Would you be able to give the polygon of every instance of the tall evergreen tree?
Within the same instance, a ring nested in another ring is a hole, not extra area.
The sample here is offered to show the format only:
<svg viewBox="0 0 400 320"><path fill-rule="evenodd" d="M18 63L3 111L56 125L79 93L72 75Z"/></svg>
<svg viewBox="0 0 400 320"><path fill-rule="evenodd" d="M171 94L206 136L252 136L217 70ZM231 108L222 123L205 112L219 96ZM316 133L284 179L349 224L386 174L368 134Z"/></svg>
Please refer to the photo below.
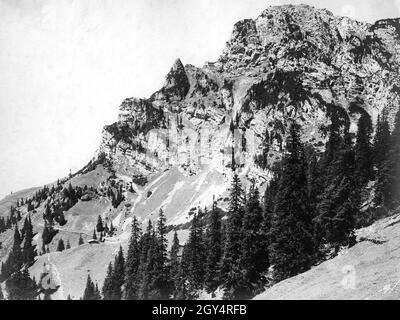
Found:
<svg viewBox="0 0 400 320"><path fill-rule="evenodd" d="M6 278L13 273L21 269L24 261L23 256L23 254L21 248L21 239L17 224L16 226L15 224L14 235L14 239L12 248L7 260L6 259L5 268L5 273L3 276Z"/></svg>
<svg viewBox="0 0 400 320"><path fill-rule="evenodd" d="M121 288L124 283L125 271L125 259L123 253L122 247L120 246L118 253L115 258L114 265L112 281L113 283L113 300L121 300L122 296L122 288Z"/></svg>
<svg viewBox="0 0 400 320"><path fill-rule="evenodd" d="M170 283L168 277L169 273L167 269L168 263L167 241L166 236L167 231L166 228L166 218L161 208L159 212L159 217L157 225L157 242L153 252L154 256L154 264L152 272L153 273L151 286L150 289L150 297L153 299L168 299L170 291Z"/></svg>
<svg viewBox="0 0 400 320"><path fill-rule="evenodd" d="M102 293L104 300L112 300L114 299L114 295L113 272L113 267L111 261L108 266L107 272L103 285L102 289Z"/></svg>
<svg viewBox="0 0 400 320"><path fill-rule="evenodd" d="M386 203L385 199L388 199L389 191L389 178L388 157L391 144L390 137L390 129L386 114L382 114L384 115L378 117L378 120L376 128L376 132L374 138L373 148L374 152L374 162L376 169L376 179L374 199L374 204L377 206L382 206Z"/></svg>
<svg viewBox="0 0 400 320"><path fill-rule="evenodd" d="M96 283L94 292L94 296L95 300L100 300L102 299L100 291L98 285L97 281Z"/></svg>
<svg viewBox="0 0 400 320"><path fill-rule="evenodd" d="M221 215L218 208L217 208L215 200L213 202L212 209L210 214L210 218L209 227L206 234L206 239L207 257L206 261L205 282L205 287L208 292L212 292L216 290L221 283L220 266L222 254L222 228Z"/></svg>
<svg viewBox="0 0 400 320"><path fill-rule="evenodd" d="M205 271L204 267L205 255L205 244L204 239L203 228L196 212L193 217L189 233L189 237L187 242L183 249L182 258L182 268L189 285L188 288L190 295L195 294L197 290L203 289Z"/></svg>
<svg viewBox="0 0 400 320"><path fill-rule="evenodd" d="M29 267L33 264L35 260L34 260L37 254L36 250L36 246L32 244L33 238L33 229L31 221L30 216L25 220L24 229L25 239L24 241L22 254L23 256L23 261L25 265Z"/></svg>
<svg viewBox="0 0 400 320"><path fill-rule="evenodd" d="M263 250L263 246L264 242L262 230L263 216L263 211L259 201L259 193L258 189L252 186L249 193L245 207L245 211L243 220L242 229L241 254L239 260L239 265L242 276L236 287L236 291L234 295L237 298L250 298L255 295L259 289L263 287L263 278L262 273L268 268L268 258Z"/></svg>
<svg viewBox="0 0 400 320"><path fill-rule="evenodd" d="M265 191L264 196L263 217L260 228L260 255L262 255L261 261L264 265L264 274L266 274L268 269L270 265L269 252L269 247L271 243L271 238L270 234L271 228L275 205L275 200L277 192L280 175L279 167L277 167L273 170L274 174Z"/></svg>
<svg viewBox="0 0 400 320"><path fill-rule="evenodd" d="M169 268L171 283L172 281L171 288L172 294L175 299L178 295L178 294L180 283L180 260L179 255L180 249L180 245L177 233L175 230L174 235L173 242L170 251L170 268Z"/></svg>
<svg viewBox="0 0 400 320"><path fill-rule="evenodd" d="M136 217L134 217L131 228L131 235L128 250L126 262L125 289L125 299L130 300L134 300L138 299L139 283L139 275L138 271L140 262L140 239L141 233L140 226L138 222Z"/></svg>
<svg viewBox="0 0 400 320"><path fill-rule="evenodd" d="M386 163L387 172L386 185L387 183L386 192L386 196L384 200L385 206L391 209L396 208L400 203L400 107L395 117L394 128L391 134L390 139L390 149Z"/></svg>
<svg viewBox="0 0 400 320"><path fill-rule="evenodd" d="M154 234L154 230L150 219L145 233L140 240L140 263L138 268L139 280L139 287L138 298L142 300L147 300L149 296L149 285L151 281L151 276L150 271L153 267L152 252L154 245L154 240L153 236Z"/></svg>
<svg viewBox="0 0 400 320"><path fill-rule="evenodd" d="M27 229L30 229L31 233L33 232L32 225L30 223L30 216L26 217L24 221L23 228L22 227L20 234L21 232L21 239L24 239L25 237L25 236Z"/></svg>
<svg viewBox="0 0 400 320"><path fill-rule="evenodd" d="M101 233L102 232L104 231L104 228L102 219L100 215L98 217L97 225L96 223L96 228L97 232Z"/></svg>
<svg viewBox="0 0 400 320"><path fill-rule="evenodd" d="M97 291L96 293L96 288L89 274L88 275L86 285L82 299L83 300L98 300Z"/></svg>
<svg viewBox="0 0 400 320"><path fill-rule="evenodd" d="M355 169L356 179L359 185L363 186L373 179L374 174L373 169L373 160L372 145L371 141L372 137L372 123L369 115L365 114L360 117L358 122L358 126L357 137L355 148L355 162L356 164Z"/></svg>
<svg viewBox="0 0 400 320"><path fill-rule="evenodd" d="M286 278L293 276L310 268L313 262L314 250L312 220L308 207L307 182L306 166L303 146L300 140L299 127L297 124L292 124L290 128L290 132L286 142L286 153L283 160L282 169L275 204L274 215L270 232L271 238L271 243L269 247L270 258L270 262L274 270L274 280L278 282Z"/></svg>
<svg viewBox="0 0 400 320"><path fill-rule="evenodd" d="M376 126L376 130L373 141L373 160L378 172L380 168L384 163L387 159L390 148L390 128L387 117L387 113L382 113L384 114L378 116L378 118Z"/></svg>
<svg viewBox="0 0 400 320"><path fill-rule="evenodd" d="M3 217L0 217L0 234L4 232L6 229L6 227L5 222Z"/></svg>
<svg viewBox="0 0 400 320"><path fill-rule="evenodd" d="M235 172L233 179L230 192L228 214L224 254L222 260L222 266L221 273L225 275L223 281L223 286L226 291L225 298L231 298L232 290L236 285L237 282L240 278L239 259L241 255L242 235L242 224L244 212L244 191L243 191L239 176Z"/></svg>
<svg viewBox="0 0 400 320"><path fill-rule="evenodd" d="M60 238L58 242L57 248L58 249L56 250L60 252L65 250L65 247L64 242L62 238Z"/></svg>
<svg viewBox="0 0 400 320"><path fill-rule="evenodd" d="M318 205L318 209L319 215L316 220L319 230L323 230L321 240L322 244L330 244L337 253L341 245L352 245L354 241L353 230L355 226L355 218L358 212L360 197L360 188L355 188L356 184L354 175L355 161L354 151L352 149L351 140L348 132L345 132L345 136L340 147L337 151L329 169L328 176L328 181L330 181L325 190Z"/></svg>
<svg viewBox="0 0 400 320"><path fill-rule="evenodd" d="M270 149L270 136L267 128L265 131L264 137L263 135L262 140L261 146L262 148L262 153L256 158L256 162L262 169L266 169L268 165L268 156Z"/></svg>
<svg viewBox="0 0 400 320"><path fill-rule="evenodd" d="M78 243L79 246L84 244L84 241L81 234L80 234L79 238Z"/></svg>

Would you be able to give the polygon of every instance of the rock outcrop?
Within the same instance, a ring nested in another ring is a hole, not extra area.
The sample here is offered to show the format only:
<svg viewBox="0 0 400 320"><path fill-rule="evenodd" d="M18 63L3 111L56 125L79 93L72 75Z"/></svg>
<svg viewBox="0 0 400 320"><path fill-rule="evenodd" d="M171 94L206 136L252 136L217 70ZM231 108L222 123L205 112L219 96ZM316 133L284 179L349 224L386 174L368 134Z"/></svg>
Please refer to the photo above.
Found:
<svg viewBox="0 0 400 320"><path fill-rule="evenodd" d="M346 17L337 17L327 10L319 10L306 5L269 7L256 20L246 19L235 24L232 35L218 61L207 64L201 68L184 65L178 58L167 75L164 86L147 100L130 98L121 103L119 122L104 128L103 139L99 150L106 153L117 168L127 173L147 175L174 166L189 174L196 174L205 166L211 165L224 175L229 175L233 149L236 155L235 161L244 176L255 179L261 185L267 180L268 168L259 168L254 161L262 151L261 146L267 131L270 148L268 162L270 166L280 157L289 123L294 120L302 125L304 140L316 148L323 148L328 127L333 116L354 133L359 116L364 113L369 114L375 124L378 114L385 110L391 118L399 101L399 80L400 52L399 20L395 19L378 21L374 24L359 22Z"/></svg>

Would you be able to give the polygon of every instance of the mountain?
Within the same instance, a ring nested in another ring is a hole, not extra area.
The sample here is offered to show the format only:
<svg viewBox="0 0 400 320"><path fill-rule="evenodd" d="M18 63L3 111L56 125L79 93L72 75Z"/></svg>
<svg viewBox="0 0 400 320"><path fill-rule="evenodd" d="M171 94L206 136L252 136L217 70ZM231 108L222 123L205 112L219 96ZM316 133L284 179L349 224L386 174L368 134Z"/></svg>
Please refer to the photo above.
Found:
<svg viewBox="0 0 400 320"><path fill-rule="evenodd" d="M400 19L381 20L371 24L335 16L330 12L305 5L268 7L259 17L240 21L234 25L231 38L217 61L207 63L201 68L176 60L166 76L163 87L146 99L128 98L120 104L118 121L104 127L100 145L93 158L82 170L42 189L33 189L11 195L0 202L1 216L8 216L11 203L23 217L31 216L38 248L42 248L43 214L48 206L60 209L67 223L56 224L57 233L49 244L50 253L41 255L29 271L39 280L44 261L54 267L54 274L61 287L54 296L65 299L68 294L78 299L82 294L88 272L100 286L104 279L108 263L116 253L120 244L126 251L133 215L143 223L156 219L161 208L166 215L169 230L176 229L181 243L187 239L189 224L198 207L210 207L214 198L221 209L227 209L227 197L234 166L246 188L253 183L263 192L271 178L273 165L282 158L290 124L295 120L301 127L301 140L318 151L324 151L329 125L334 121L343 127L348 126L354 140L359 118L364 115L370 118L375 127L379 114L386 113L391 126L398 108L400 95L399 71L400 63ZM77 245L80 234L86 240L91 239L99 214L108 225L112 223L116 230L104 243ZM0 235L0 258L4 262L12 244L12 231L8 230ZM70 241L72 249L55 252L59 238ZM30 206L16 202L20 198L32 199ZM68 197L63 190L71 186L75 195ZM43 196L36 193L44 189ZM172 231L167 236L172 240Z"/></svg>

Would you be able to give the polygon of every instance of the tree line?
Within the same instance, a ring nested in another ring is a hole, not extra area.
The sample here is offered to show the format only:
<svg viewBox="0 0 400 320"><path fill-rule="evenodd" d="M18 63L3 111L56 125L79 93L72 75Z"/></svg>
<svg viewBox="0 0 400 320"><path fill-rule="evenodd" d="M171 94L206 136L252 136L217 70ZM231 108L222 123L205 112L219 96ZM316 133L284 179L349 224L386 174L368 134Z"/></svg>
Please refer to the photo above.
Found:
<svg viewBox="0 0 400 320"><path fill-rule="evenodd" d="M328 137L324 152L320 153L301 141L301 128L294 121L290 127L282 160L272 168L274 174L262 198L253 184L246 194L236 171L234 174L230 190L228 211L224 213L214 201L210 212L199 210L193 217L187 242L182 247L175 232L171 250L167 252L165 213L161 211L155 228L150 221L143 233L135 217L132 224L132 232L126 258L121 247L114 261L109 264L101 295L95 294L96 299L196 299L203 291L213 295L218 288L222 290L224 299L248 299L261 292L268 286L303 272L337 254L342 247L351 247L357 242L353 231L358 227L367 225L390 212L400 204L400 111L396 116L392 131L385 114L379 117L375 136L368 114L360 115L356 137L352 136L349 130L349 122L339 120L337 113L332 112L332 122L328 129ZM261 163L266 164L268 159L260 159Z"/></svg>

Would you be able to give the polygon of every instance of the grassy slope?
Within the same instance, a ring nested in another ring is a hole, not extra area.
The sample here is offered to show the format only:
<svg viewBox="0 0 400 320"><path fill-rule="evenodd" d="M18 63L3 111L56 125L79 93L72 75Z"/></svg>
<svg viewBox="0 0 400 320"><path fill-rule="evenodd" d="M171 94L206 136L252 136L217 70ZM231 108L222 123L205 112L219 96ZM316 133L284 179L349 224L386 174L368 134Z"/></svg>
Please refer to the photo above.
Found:
<svg viewBox="0 0 400 320"><path fill-rule="evenodd" d="M297 300L320 299L332 300L337 299L400 299L400 213L392 217L381 220L367 228L358 231L358 240L365 239L353 247L343 252L338 256L304 273L276 284L254 299L293 299Z"/></svg>
<svg viewBox="0 0 400 320"><path fill-rule="evenodd" d="M101 244L86 244L79 246L73 246L70 250L66 250L62 252L54 252L39 257L35 264L30 268L30 272L36 279L40 279L40 276L43 271L44 265L50 263L52 267L52 278L60 287L51 299L66 299L69 293L74 300L82 297L86 283L87 275L90 274L91 278L101 286L106 273L108 263L113 260L114 254L118 251L119 243L106 242Z"/></svg>
<svg viewBox="0 0 400 320"><path fill-rule="evenodd" d="M32 196L36 191L40 189L39 187L33 187L35 188L31 188L19 191L6 196L6 197L1 200L0 201L0 216L6 216L9 214L9 210L11 206L15 206L15 205L18 199L25 198Z"/></svg>
<svg viewBox="0 0 400 320"><path fill-rule="evenodd" d="M127 199L117 208L112 207L109 199L102 196L87 202L80 201L64 214L68 223L62 227L55 225L58 232L49 246L50 254L39 255L36 262L30 269L31 274L38 280L45 264L50 264L53 269L52 276L61 286L52 299L64 299L70 294L73 299L78 299L82 296L88 273L98 284L101 289L108 263L113 260L113 256L121 244L126 254L127 246L130 234L130 225L133 215L138 216L142 222L146 223L149 218L155 223L158 216L159 208L163 207L169 223L186 223L189 219L187 213L192 207L203 206L211 204L213 195L219 198L226 189L228 179L212 170L207 168L197 175L188 177L183 175L178 169L174 168L168 171L157 174L149 178L149 182L145 187L135 186L136 193L126 193ZM117 230L115 237L107 238L105 243L90 245L86 243L81 246L77 246L80 233L85 240L90 240L99 214L105 220L112 221ZM72 178L70 183L74 186L82 186L86 185L97 187L106 180L109 174L102 166L98 166L95 170L83 175ZM34 227L35 237L37 248L41 249L41 235L43 227L42 215L44 208L43 203L31 216ZM38 189L34 188L14 195L0 202L4 212L8 214L9 207L13 201L31 194ZM0 253L0 259L4 259L12 243L13 230L9 230L0 236L4 246ZM61 237L65 243L69 240L71 249L60 252L56 252L57 243ZM178 235L182 245L187 239L189 230L179 230ZM167 235L170 247L173 237L173 231ZM26 215L26 210L20 210L24 219ZM23 219L18 227L22 227ZM151 197L147 196L151 190Z"/></svg>

